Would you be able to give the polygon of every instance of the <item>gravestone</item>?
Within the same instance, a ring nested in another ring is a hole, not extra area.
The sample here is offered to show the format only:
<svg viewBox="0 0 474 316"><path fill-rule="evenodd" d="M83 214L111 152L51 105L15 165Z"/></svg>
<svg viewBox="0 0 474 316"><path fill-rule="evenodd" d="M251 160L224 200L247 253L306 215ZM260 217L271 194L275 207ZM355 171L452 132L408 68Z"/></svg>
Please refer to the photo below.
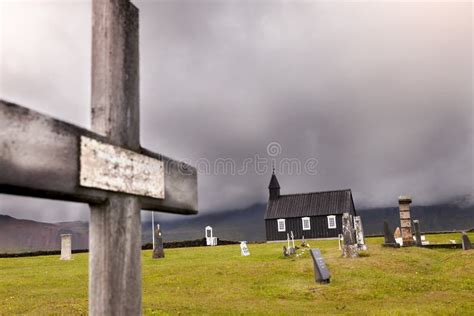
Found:
<svg viewBox="0 0 474 316"><path fill-rule="evenodd" d="M157 224L156 227L154 235L155 240L154 243L153 255L152 258L155 259L164 258L165 256L164 252L164 248L161 230L159 224Z"/></svg>
<svg viewBox="0 0 474 316"><path fill-rule="evenodd" d="M287 233L287 240L288 248L287 246L288 253L290 256L296 253L296 252L295 248L290 246L290 235L291 234ZM293 243L294 245L294 242Z"/></svg>
<svg viewBox="0 0 474 316"><path fill-rule="evenodd" d="M394 235L390 229L387 221L385 219L384 224L384 243L383 245L387 247L392 247L397 248L401 246L396 242Z"/></svg>
<svg viewBox="0 0 474 316"><path fill-rule="evenodd" d="M291 236L292 244L292 248L296 249L294 238L294 236L293 231L290 232Z"/></svg>
<svg viewBox="0 0 474 316"><path fill-rule="evenodd" d="M141 234L140 209L188 215L197 214L197 173L195 168L144 148L140 146L139 90L139 11L129 0L92 0L92 72L91 105L92 131L58 120L12 103L0 100L0 193L88 203L90 207L89 236L89 315L141 315Z"/></svg>
<svg viewBox="0 0 474 316"><path fill-rule="evenodd" d="M366 251L367 249L367 247L365 243L364 232L361 217L359 216L354 216L354 225L356 237L357 245L358 249L361 250Z"/></svg>
<svg viewBox="0 0 474 316"><path fill-rule="evenodd" d="M288 250L289 255L292 256L290 255L295 255L296 253L296 249L292 247L291 246Z"/></svg>
<svg viewBox="0 0 474 316"><path fill-rule="evenodd" d="M415 236L415 242L416 246L420 247L423 245L422 242L421 233L420 229L419 220L413 220L413 225Z"/></svg>
<svg viewBox="0 0 474 316"><path fill-rule="evenodd" d="M301 247L306 248L304 247L308 247L308 245L305 240L304 236L302 236Z"/></svg>
<svg viewBox="0 0 474 316"><path fill-rule="evenodd" d="M463 250L468 250L472 249L472 245L470 240L468 236L465 232L463 232L462 237L462 246Z"/></svg>
<svg viewBox="0 0 474 316"><path fill-rule="evenodd" d="M206 226L205 231L206 245L209 246L216 246L217 244L217 237L214 237L213 234L213 230L211 226Z"/></svg>
<svg viewBox="0 0 474 316"><path fill-rule="evenodd" d="M313 261L314 268L315 274L315 281L319 283L326 284L330 283L330 278L331 276L319 249L315 248L310 250Z"/></svg>
<svg viewBox="0 0 474 316"><path fill-rule="evenodd" d="M70 234L61 234L61 253L60 260L71 260L72 258L72 244L71 239L72 235Z"/></svg>
<svg viewBox="0 0 474 316"><path fill-rule="evenodd" d="M241 241L240 247L241 249L241 255L244 256L249 256L250 254L249 250L247 246L247 242L245 241Z"/></svg>
<svg viewBox="0 0 474 316"><path fill-rule="evenodd" d="M359 256L358 252L358 248L355 239L355 232L354 232L352 216L348 213L343 213L342 219L343 237L344 241L343 242L342 253L343 257L350 258L358 257Z"/></svg>

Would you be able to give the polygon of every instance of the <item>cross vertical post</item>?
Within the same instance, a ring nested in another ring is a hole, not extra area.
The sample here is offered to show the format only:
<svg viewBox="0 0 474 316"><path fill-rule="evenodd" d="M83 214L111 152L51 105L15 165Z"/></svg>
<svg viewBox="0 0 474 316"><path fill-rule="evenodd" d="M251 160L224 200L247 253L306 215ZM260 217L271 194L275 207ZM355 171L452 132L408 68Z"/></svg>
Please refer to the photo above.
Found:
<svg viewBox="0 0 474 316"><path fill-rule="evenodd" d="M92 25L92 130L106 137L112 144L139 151L139 40L138 9L127 0L93 0ZM107 201L101 204L91 204L89 248L90 248L89 267L89 311L91 315L141 315L141 229L140 212L141 206L137 197L116 193L109 193Z"/></svg>

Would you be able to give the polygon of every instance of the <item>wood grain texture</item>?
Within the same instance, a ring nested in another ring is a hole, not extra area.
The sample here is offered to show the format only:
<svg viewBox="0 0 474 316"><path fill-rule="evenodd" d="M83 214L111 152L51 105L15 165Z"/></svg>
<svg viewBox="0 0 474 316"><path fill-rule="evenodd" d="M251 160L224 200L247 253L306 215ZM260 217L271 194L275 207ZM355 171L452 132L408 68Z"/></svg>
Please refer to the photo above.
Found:
<svg viewBox="0 0 474 316"><path fill-rule="evenodd" d="M140 148L139 140L138 67L138 10L129 1L119 0L93 0L92 80L92 130L105 136L112 144L136 150ZM89 241L90 245L89 268L89 315L141 315L141 246L140 203L137 197L123 195L116 193L109 193L107 202L100 205L91 204L91 209Z"/></svg>

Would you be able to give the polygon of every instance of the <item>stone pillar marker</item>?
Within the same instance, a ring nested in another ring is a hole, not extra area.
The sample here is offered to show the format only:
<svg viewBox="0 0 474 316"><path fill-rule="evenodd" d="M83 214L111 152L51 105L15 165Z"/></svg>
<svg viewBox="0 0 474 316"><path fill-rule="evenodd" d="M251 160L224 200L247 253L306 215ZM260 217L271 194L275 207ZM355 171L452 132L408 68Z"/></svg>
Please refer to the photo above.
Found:
<svg viewBox="0 0 474 316"><path fill-rule="evenodd" d="M61 255L60 260L71 260L72 258L72 244L71 239L72 235L70 234L61 234Z"/></svg>
<svg viewBox="0 0 474 316"><path fill-rule="evenodd" d="M410 208L410 204L412 201L411 197L402 195L403 196L399 196L399 200L400 220L401 226L400 226L403 243L403 246L414 246L413 234L411 224Z"/></svg>

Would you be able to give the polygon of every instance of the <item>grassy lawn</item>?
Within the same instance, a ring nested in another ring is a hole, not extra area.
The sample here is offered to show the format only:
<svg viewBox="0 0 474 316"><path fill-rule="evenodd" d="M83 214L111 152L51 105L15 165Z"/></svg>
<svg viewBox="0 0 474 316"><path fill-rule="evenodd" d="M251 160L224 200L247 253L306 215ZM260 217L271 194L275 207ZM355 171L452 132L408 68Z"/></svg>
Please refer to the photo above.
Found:
<svg viewBox="0 0 474 316"><path fill-rule="evenodd" d="M394 249L381 247L382 238L369 238L369 256L355 259L341 259L336 240L320 241L309 241L312 248L320 248L332 275L331 285L320 285L315 283L312 261L308 252L297 258L283 258L281 252L282 244L249 244L251 257L241 257L239 245L212 247L165 249L166 259L151 260L151 251L142 251L143 289L143 309L145 314L310 314L423 315L474 315L474 251L410 248ZM25 313L34 314L87 314L87 254L76 254L71 262L60 261L58 256L0 259L0 315ZM460 234L427 235L430 242L447 242L451 238L460 242ZM469 235L474 241L474 234Z"/></svg>

